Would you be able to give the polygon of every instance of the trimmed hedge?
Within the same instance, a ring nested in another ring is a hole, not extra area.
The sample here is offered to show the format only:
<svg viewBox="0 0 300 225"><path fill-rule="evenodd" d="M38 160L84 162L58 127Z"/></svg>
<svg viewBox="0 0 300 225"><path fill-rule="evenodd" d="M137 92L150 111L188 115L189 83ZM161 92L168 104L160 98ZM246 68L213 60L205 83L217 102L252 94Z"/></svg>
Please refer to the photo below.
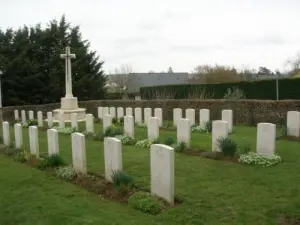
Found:
<svg viewBox="0 0 300 225"><path fill-rule="evenodd" d="M152 116L154 112L154 108L163 108L163 120L173 120L173 108L181 108L183 111L183 117L185 117L185 109L190 108L194 108L196 111L196 121L199 122L199 109L209 109L211 120L221 119L221 111L224 109L232 109L234 116L234 123L237 123L251 125L255 125L260 122L268 122L278 124L282 124L286 123L287 111L300 111L300 100L284 100L280 101L264 100L240 100L236 101L220 100L190 100L104 100L82 101L79 102L79 107L86 108L87 113L91 113L97 118L97 107L101 106L114 107L124 107L122 108L130 107L134 108L138 107L145 108L152 108ZM45 117L46 117L47 112L61 107L59 102L54 104L38 105L30 105L6 107L1 108L0 110L3 120L5 120L13 122L15 109L24 110L28 113L29 110L33 110L36 116L36 111L42 111Z"/></svg>
<svg viewBox="0 0 300 225"><path fill-rule="evenodd" d="M140 93L143 99L156 99L157 95L166 96L174 96L174 99L185 99L195 92L199 92L201 90L205 90L205 92L210 98L217 99L222 99L227 91L228 88L236 87L244 91L247 99L275 100L276 100L276 79L271 80L265 80L249 82L230 83L212 84L197 84L175 85L158 86L148 87L144 87L140 88ZM291 78L289 79L278 79L279 93L279 99L300 99L300 79Z"/></svg>

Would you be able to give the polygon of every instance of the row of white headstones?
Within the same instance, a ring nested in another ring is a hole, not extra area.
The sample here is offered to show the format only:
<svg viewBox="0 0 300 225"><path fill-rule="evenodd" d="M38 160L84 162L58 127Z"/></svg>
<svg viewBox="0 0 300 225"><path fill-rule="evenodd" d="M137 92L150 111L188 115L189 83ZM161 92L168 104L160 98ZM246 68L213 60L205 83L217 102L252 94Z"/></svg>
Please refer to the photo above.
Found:
<svg viewBox="0 0 300 225"><path fill-rule="evenodd" d="M170 204L174 204L174 149L168 146L159 144L153 144L150 149L151 181L151 193L167 200ZM113 171L122 171L122 146L119 139L107 137L104 141L104 152L105 176L108 181L112 181L112 175ZM263 154L269 155L274 153L275 149L276 131L276 125L268 123L259 123L257 135L257 152ZM86 159L85 136L80 133L74 133L71 135L73 167L76 171L81 173L86 174ZM227 121L217 120L213 122L212 134L213 144L213 151L220 151L216 142L221 137L227 137L229 132ZM177 122L177 137L178 141L183 141L189 144L191 128L191 124L189 119L180 118ZM48 151L48 155L59 154L58 132L54 129L47 129ZM38 129L36 126L29 126L29 146L31 154L35 155L39 158L39 152ZM151 116L148 120L148 138L151 139L158 137L159 131L159 119ZM23 144L22 125L18 123L14 124L15 144L16 148L21 149ZM124 116L124 124L125 132L134 136L134 119L132 115ZM300 119L300 112L290 111L288 114L288 123L294 126L297 121L299 131ZM10 134L8 122L2 122L3 136L4 145L10 145ZM103 117L103 122L104 128L110 126L113 116L106 113ZM292 133L296 129L291 129ZM93 125L93 115L92 118Z"/></svg>
<svg viewBox="0 0 300 225"><path fill-rule="evenodd" d="M171 204L174 204L174 149L165 145L155 144L151 146L150 162L151 172L151 193L166 200ZM104 139L104 153L105 175L106 180L112 183L112 177L114 171L123 171L122 154L122 148L121 141L115 138L109 137ZM75 171L82 174L87 174L86 159L86 153L85 136L82 134L77 132L71 134L72 152L72 164ZM47 129L48 155L59 154L59 150L58 131L55 129ZM29 149L31 154L39 158L39 151L38 128L37 126L29 126ZM14 126L15 148L22 149L23 143L22 125L17 122ZM10 128L9 123L7 121L2 122L3 138L4 145L10 146L11 142L10 137Z"/></svg>

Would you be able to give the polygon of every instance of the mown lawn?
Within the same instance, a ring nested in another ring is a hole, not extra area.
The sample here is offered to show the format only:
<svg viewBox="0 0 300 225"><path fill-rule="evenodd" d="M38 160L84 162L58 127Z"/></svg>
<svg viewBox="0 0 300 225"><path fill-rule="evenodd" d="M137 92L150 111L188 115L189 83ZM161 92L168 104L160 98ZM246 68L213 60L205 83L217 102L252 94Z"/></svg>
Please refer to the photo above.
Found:
<svg viewBox="0 0 300 225"><path fill-rule="evenodd" d="M280 224L279 219L281 215L300 216L300 143L281 140L276 142L277 153L285 160L275 167L267 168L254 167L223 161L217 161L176 153L175 172L175 188L176 194L183 199L183 203L156 216L147 215L131 209L127 206L118 204L101 198L71 184L65 183L48 176L45 173L15 162L4 156L0 156L0 224L109 224L186 224L231 225L235 224L252 225ZM133 177L137 185L150 187L150 171L149 150L127 146L123 146L123 168L125 172ZM100 174L104 174L103 142L98 142L87 138L86 145L88 170ZM250 144L255 151L256 139L256 127L237 126L230 138L236 140L239 145ZM192 133L192 146L204 150L211 151L211 134ZM71 135L59 135L59 140L61 156L67 161L71 163ZM46 153L47 149L46 131L39 131L40 151ZM147 138L147 130L143 128L135 128L136 140ZM170 137L176 137L176 131L160 131L160 140ZM24 127L23 138L28 149L28 130ZM101 124L96 124L96 131L101 133ZM14 132L11 126L12 138Z"/></svg>

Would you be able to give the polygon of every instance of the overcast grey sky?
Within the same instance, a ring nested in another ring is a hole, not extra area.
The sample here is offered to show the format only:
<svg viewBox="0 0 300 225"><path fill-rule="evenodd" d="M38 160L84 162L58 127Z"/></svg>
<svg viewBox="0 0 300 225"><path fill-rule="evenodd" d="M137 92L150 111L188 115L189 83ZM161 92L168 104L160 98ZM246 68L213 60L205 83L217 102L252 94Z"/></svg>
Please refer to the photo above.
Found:
<svg viewBox="0 0 300 225"><path fill-rule="evenodd" d="M243 65L249 67L267 66L273 69L283 69L285 61L295 55L300 49L300 0L153 0L149 1L139 0L55 0L48 1L37 0L0 0L0 28L18 27L24 24L33 25L40 22L45 23L54 18L58 19L64 14L73 25L80 25L83 36L91 42L92 49L97 51L101 59L105 61L104 69L109 72L123 64L130 64L135 72L147 72L151 70L159 72L172 65L174 72L189 72L196 66L200 64L220 64L233 65L239 68Z"/></svg>

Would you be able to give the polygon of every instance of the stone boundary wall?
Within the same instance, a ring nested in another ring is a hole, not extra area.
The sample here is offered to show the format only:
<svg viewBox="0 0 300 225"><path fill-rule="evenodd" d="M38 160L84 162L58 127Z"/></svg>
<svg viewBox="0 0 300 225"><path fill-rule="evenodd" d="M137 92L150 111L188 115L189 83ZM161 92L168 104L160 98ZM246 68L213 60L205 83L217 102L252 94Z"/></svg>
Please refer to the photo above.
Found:
<svg viewBox="0 0 300 225"><path fill-rule="evenodd" d="M221 111L224 109L232 109L233 111L234 123L252 125L256 126L257 123L262 122L268 122L278 124L286 123L287 111L300 111L300 100L284 100L280 101L266 100L240 100L236 101L220 100L94 100L90 101L83 101L79 102L79 107L86 108L88 113L92 113L97 118L97 107L101 106L116 107L124 107L124 112L126 107L130 107L134 108L138 107L145 108L147 107L152 108L152 116L154 113L154 108L163 108L163 116L164 120L173 120L173 108L180 108L184 110L188 108L194 108L196 111L196 122L199 123L199 109L209 109L210 111L211 120L220 119L221 117ZM36 105L29 105L19 106L3 107L1 112L3 120L13 120L14 116L14 109L24 110L28 113L29 110L34 110L36 119L36 111L42 111L45 117L47 112L55 109L60 108L60 103L52 103L54 104ZM185 116L185 112L183 112L183 116Z"/></svg>

